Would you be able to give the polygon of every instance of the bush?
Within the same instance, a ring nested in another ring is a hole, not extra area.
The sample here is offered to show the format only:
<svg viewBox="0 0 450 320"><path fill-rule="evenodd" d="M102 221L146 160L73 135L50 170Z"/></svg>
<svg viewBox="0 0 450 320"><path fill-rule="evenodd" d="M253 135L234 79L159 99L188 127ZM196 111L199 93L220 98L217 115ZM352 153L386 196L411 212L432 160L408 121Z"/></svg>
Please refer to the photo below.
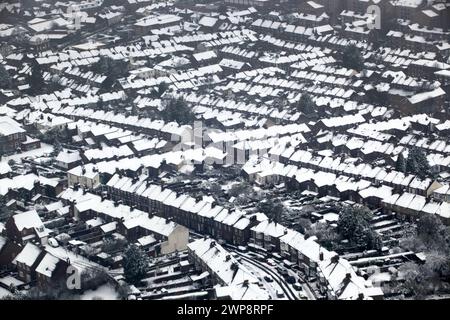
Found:
<svg viewBox="0 0 450 320"><path fill-rule="evenodd" d="M109 277L106 271L100 269L96 270L92 269L91 270L87 270L81 273L81 286L83 290L91 289L95 289L109 280Z"/></svg>
<svg viewBox="0 0 450 320"><path fill-rule="evenodd" d="M116 252L121 250L127 245L127 241L123 239L114 239L106 238L103 243L101 252L109 253Z"/></svg>
<svg viewBox="0 0 450 320"><path fill-rule="evenodd" d="M312 226L310 230L308 230L306 234L310 235L311 236L316 236L321 245L330 250L332 250L336 249L337 243L339 242L340 238L336 231L327 224L328 223L322 222L317 222Z"/></svg>
<svg viewBox="0 0 450 320"><path fill-rule="evenodd" d="M252 190L248 183L244 182L240 183L239 183L232 185L228 192L229 196L233 197L237 197L241 195L248 195Z"/></svg>
<svg viewBox="0 0 450 320"><path fill-rule="evenodd" d="M277 222L281 221L282 215L285 209L284 205L278 200L275 200L270 199L259 202L258 201L257 208L258 210L263 213L267 215L268 217Z"/></svg>

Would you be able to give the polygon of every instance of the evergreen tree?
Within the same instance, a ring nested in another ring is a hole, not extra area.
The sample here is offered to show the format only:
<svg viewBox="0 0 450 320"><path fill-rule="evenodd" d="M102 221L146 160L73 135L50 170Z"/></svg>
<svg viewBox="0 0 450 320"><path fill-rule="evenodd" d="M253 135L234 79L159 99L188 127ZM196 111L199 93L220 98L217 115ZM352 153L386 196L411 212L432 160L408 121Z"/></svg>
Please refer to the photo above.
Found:
<svg viewBox="0 0 450 320"><path fill-rule="evenodd" d="M423 179L430 175L430 166L426 157L425 153L420 149L416 147L413 147L409 152L408 157L406 163L406 170L412 174L414 174Z"/></svg>
<svg viewBox="0 0 450 320"><path fill-rule="evenodd" d="M316 111L316 105L309 94L307 93L303 93L296 107L297 111L304 113L306 115L313 115Z"/></svg>
<svg viewBox="0 0 450 320"><path fill-rule="evenodd" d="M99 110L103 110L104 106L104 102L102 97L99 97L99 98L96 105L96 109Z"/></svg>
<svg viewBox="0 0 450 320"><path fill-rule="evenodd" d="M111 90L114 84L114 78L111 76L107 76L103 82L102 82L101 86L102 92Z"/></svg>
<svg viewBox="0 0 450 320"><path fill-rule="evenodd" d="M362 55L360 50L354 45L348 45L343 53L343 66L350 69L354 69L358 71L362 70L364 66L364 59Z"/></svg>
<svg viewBox="0 0 450 320"><path fill-rule="evenodd" d="M222 4L218 6L217 12L218 12L223 15L226 15L227 11L227 6L224 4Z"/></svg>
<svg viewBox="0 0 450 320"><path fill-rule="evenodd" d="M329 223L323 222L316 222L306 233L311 236L316 236L318 239L321 245L330 250L334 250L338 245L340 239L339 235L334 228L330 227Z"/></svg>
<svg viewBox="0 0 450 320"><path fill-rule="evenodd" d="M152 92L152 96L158 98L162 97L162 95L166 92L168 88L168 84L165 82L160 82L157 89L154 89Z"/></svg>
<svg viewBox="0 0 450 320"><path fill-rule="evenodd" d="M373 229L370 224L372 214L367 207L359 206L353 207L345 207L340 213L337 225L337 232L344 238L349 240L351 244L361 248L372 249L378 249L381 245L381 240L378 234Z"/></svg>
<svg viewBox="0 0 450 320"><path fill-rule="evenodd" d="M405 173L406 171L406 160L402 153L400 153L397 158L396 165L396 169L397 171Z"/></svg>
<svg viewBox="0 0 450 320"><path fill-rule="evenodd" d="M442 223L439 217L434 214L422 214L417 222L417 225L413 233L402 239L400 243L402 247L412 251L418 252L420 251L425 253L426 259L425 263L421 264L410 262L403 265L399 268L403 275L403 280L398 286L399 291L413 295L417 298L422 298L446 287L441 285L449 280L450 276L450 228Z"/></svg>
<svg viewBox="0 0 450 320"><path fill-rule="evenodd" d="M40 65L36 62L34 62L31 67L31 73L29 77L29 82L32 92L36 94L42 93L42 89L44 88L45 84L43 77L42 72Z"/></svg>
<svg viewBox="0 0 450 320"><path fill-rule="evenodd" d="M406 163L406 170L411 173L415 174L418 170L418 164L417 164L415 156L414 157L413 152L410 151L408 155L408 157Z"/></svg>
<svg viewBox="0 0 450 320"><path fill-rule="evenodd" d="M0 195L0 221L5 221L11 216L13 212L6 206L7 200L7 198L5 197Z"/></svg>
<svg viewBox="0 0 450 320"><path fill-rule="evenodd" d="M96 64L93 65L93 70L99 73L106 75L108 72L110 68L111 60L111 58L103 56L101 56Z"/></svg>
<svg viewBox="0 0 450 320"><path fill-rule="evenodd" d="M146 275L149 270L149 263L150 261L147 255L140 248L135 245L130 245L124 253L123 261L124 273L125 278L129 283L134 284L138 284Z"/></svg>
<svg viewBox="0 0 450 320"><path fill-rule="evenodd" d="M158 86L158 93L160 97L167 91L168 87L169 87L167 83L163 81L164 82L160 82Z"/></svg>
<svg viewBox="0 0 450 320"><path fill-rule="evenodd" d="M170 122L174 121L180 124L186 124L191 123L194 119L194 115L188 106L186 102L182 99L171 99L167 104L165 108L161 113L162 117L166 122Z"/></svg>
<svg viewBox="0 0 450 320"><path fill-rule="evenodd" d="M0 66L0 89L7 89L11 87L12 83L11 78L9 74L5 68L1 63Z"/></svg>
<svg viewBox="0 0 450 320"><path fill-rule="evenodd" d="M44 133L39 134L38 136L39 140L40 140L46 143L51 144L57 145L61 143L66 143L70 142L71 138L70 132L69 131L67 127L62 128L62 129L55 127L54 127Z"/></svg>
<svg viewBox="0 0 450 320"><path fill-rule="evenodd" d="M94 71L105 75L109 77L117 77L124 74L127 70L128 66L126 61L120 60L115 60L109 57L103 56L102 56L92 67Z"/></svg>
<svg viewBox="0 0 450 320"><path fill-rule="evenodd" d="M416 148L416 153L415 151L416 157L416 161L418 165L419 172L417 173L419 177L423 178L427 177L430 173L430 166L425 154L423 150L422 152L422 149Z"/></svg>
<svg viewBox="0 0 450 320"><path fill-rule="evenodd" d="M437 215L427 214L423 214L420 218L417 223L417 235L419 239L421 239L426 246L428 250L433 251L441 251L447 253L447 255L450 255L450 228L444 225L440 219Z"/></svg>

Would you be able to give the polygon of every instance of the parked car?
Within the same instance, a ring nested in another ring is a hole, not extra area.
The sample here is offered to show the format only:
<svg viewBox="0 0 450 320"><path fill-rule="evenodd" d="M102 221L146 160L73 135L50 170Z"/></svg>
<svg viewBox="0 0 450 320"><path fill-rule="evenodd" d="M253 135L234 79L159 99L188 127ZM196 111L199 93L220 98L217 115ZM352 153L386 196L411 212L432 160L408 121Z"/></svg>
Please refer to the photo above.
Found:
<svg viewBox="0 0 450 320"><path fill-rule="evenodd" d="M285 278L289 276L289 274L287 270L285 269L284 269L279 272L280 274L281 275Z"/></svg>
<svg viewBox="0 0 450 320"><path fill-rule="evenodd" d="M294 264L288 260L286 259L284 260L283 261L283 265L287 268L292 268L292 267Z"/></svg>
<svg viewBox="0 0 450 320"><path fill-rule="evenodd" d="M277 264L276 269L280 274L286 271L286 270L283 266L279 265L278 266Z"/></svg>
<svg viewBox="0 0 450 320"><path fill-rule="evenodd" d="M300 271L300 267L298 265L294 264L292 267L292 270L297 271L297 272Z"/></svg>
<svg viewBox="0 0 450 320"><path fill-rule="evenodd" d="M298 291L302 291L303 289L303 288L300 283L294 283L293 286L294 289Z"/></svg>
<svg viewBox="0 0 450 320"><path fill-rule="evenodd" d="M276 266L276 264L274 260L269 258L269 259L266 260L266 263L271 266Z"/></svg>
<svg viewBox="0 0 450 320"><path fill-rule="evenodd" d="M283 298L285 296L283 292L281 290L277 290L277 292L276 293L278 298Z"/></svg>
<svg viewBox="0 0 450 320"><path fill-rule="evenodd" d="M238 251L243 252L247 252L248 250L246 246L238 246L237 249Z"/></svg>
<svg viewBox="0 0 450 320"><path fill-rule="evenodd" d="M273 282L273 278L267 275L265 276L264 277L265 281L270 283Z"/></svg>
<svg viewBox="0 0 450 320"><path fill-rule="evenodd" d="M54 238L49 238L48 240L48 244L52 247L57 248L55 247L59 247L59 245L58 241Z"/></svg>
<svg viewBox="0 0 450 320"><path fill-rule="evenodd" d="M255 258L257 261L264 262L267 260L265 258L259 255L255 255Z"/></svg>
<svg viewBox="0 0 450 320"><path fill-rule="evenodd" d="M299 293L299 295L300 299L305 300L307 300L308 299L305 293L303 291Z"/></svg>
<svg viewBox="0 0 450 320"><path fill-rule="evenodd" d="M285 277L286 282L290 284L292 284L296 283L296 278L293 276L289 276Z"/></svg>
<svg viewBox="0 0 450 320"><path fill-rule="evenodd" d="M281 255L275 252L272 252L271 254L273 258L281 261L282 257L280 256Z"/></svg>

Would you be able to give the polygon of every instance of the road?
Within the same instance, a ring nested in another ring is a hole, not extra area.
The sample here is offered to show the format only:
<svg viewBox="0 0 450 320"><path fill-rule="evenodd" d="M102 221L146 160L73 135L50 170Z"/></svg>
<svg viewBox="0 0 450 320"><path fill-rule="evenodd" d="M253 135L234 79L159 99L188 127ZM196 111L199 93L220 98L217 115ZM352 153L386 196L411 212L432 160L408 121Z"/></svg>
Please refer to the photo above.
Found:
<svg viewBox="0 0 450 320"><path fill-rule="evenodd" d="M299 293L293 289L291 285L287 283L283 277L275 270L270 266L260 261L257 261L247 256L246 254L239 251L230 246L229 245L228 249L238 255L242 260L260 270L262 279L266 275L270 276L274 281L280 287L284 294L287 299L292 300L299 300Z"/></svg>
<svg viewBox="0 0 450 320"><path fill-rule="evenodd" d="M286 298L290 300L298 300L298 296L289 286L282 277L277 274L277 273L261 263L255 261L249 258L241 253L236 252L242 259L245 262L250 264L259 269L262 271L262 277L264 277L264 274L268 275L273 279L275 283L277 283L283 292Z"/></svg>
<svg viewBox="0 0 450 320"><path fill-rule="evenodd" d="M252 265L260 269L264 273L269 275L279 284L286 296L290 299L299 299L300 292L294 289L292 285L286 282L283 276L279 274L278 270L264 262L256 260L237 250L233 246L225 245L226 248L240 256L243 260ZM309 286L306 282L296 271L285 268L290 276L292 276L301 284L302 288L301 292L305 295L308 300L316 300L316 297ZM281 262L278 263L281 265Z"/></svg>
<svg viewBox="0 0 450 320"><path fill-rule="evenodd" d="M294 271L287 268L289 275L294 276L297 280L297 282L301 283L302 287L302 291L304 292L308 299L309 300L316 300L316 296L311 289L309 285L306 281L304 277L300 277L297 272Z"/></svg>

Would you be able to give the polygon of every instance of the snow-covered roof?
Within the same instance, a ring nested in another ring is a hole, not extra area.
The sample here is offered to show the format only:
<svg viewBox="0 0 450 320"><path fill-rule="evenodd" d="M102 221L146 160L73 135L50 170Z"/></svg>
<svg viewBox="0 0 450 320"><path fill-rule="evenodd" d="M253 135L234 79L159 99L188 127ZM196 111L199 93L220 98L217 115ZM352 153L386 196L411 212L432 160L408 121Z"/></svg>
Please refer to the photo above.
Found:
<svg viewBox="0 0 450 320"><path fill-rule="evenodd" d="M0 175L3 175L8 173L12 171L11 167L10 167L6 161L2 161L4 162L0 162Z"/></svg>
<svg viewBox="0 0 450 320"><path fill-rule="evenodd" d="M14 215L13 218L15 224L18 230L21 231L25 229L39 228L44 226L43 223L36 210L32 210L25 212Z"/></svg>
<svg viewBox="0 0 450 320"><path fill-rule="evenodd" d="M367 289L365 279L357 275L348 261L344 259L332 257L332 259L319 262L318 267L320 276L326 280L331 292L335 298L343 300L355 300L360 298L360 294L364 299L370 298Z"/></svg>
<svg viewBox="0 0 450 320"><path fill-rule="evenodd" d="M74 152L62 151L56 156L55 161L58 161L63 163L67 163L67 164L76 162L82 160L78 151Z"/></svg>
<svg viewBox="0 0 450 320"><path fill-rule="evenodd" d="M22 133L26 131L21 127L21 125L14 120L9 117L5 116L1 116L0 119L0 136L7 136L12 135L18 133Z"/></svg>
<svg viewBox="0 0 450 320"><path fill-rule="evenodd" d="M55 270L57 265L60 260L60 259L48 253L42 258L42 260L41 261L36 268L36 272L46 276L47 277L51 278L54 270Z"/></svg>
<svg viewBox="0 0 450 320"><path fill-rule="evenodd" d="M207 238L202 238L188 244L188 249L199 259L203 261L208 267L220 280L222 284L229 285L241 285L245 283L258 283L258 279L244 266L238 262L235 258L231 256L229 252L216 242L215 240Z"/></svg>
<svg viewBox="0 0 450 320"><path fill-rule="evenodd" d="M251 232L252 231L256 233L262 233L269 236L273 237L278 238L284 235L286 230L287 230L286 227L279 223L273 221L265 220L263 221L257 225L251 228Z"/></svg>
<svg viewBox="0 0 450 320"><path fill-rule="evenodd" d="M41 254L42 250L40 249L35 245L29 242L25 246L22 250L16 257L14 261L14 263L22 263L29 267L31 267L39 256Z"/></svg>

